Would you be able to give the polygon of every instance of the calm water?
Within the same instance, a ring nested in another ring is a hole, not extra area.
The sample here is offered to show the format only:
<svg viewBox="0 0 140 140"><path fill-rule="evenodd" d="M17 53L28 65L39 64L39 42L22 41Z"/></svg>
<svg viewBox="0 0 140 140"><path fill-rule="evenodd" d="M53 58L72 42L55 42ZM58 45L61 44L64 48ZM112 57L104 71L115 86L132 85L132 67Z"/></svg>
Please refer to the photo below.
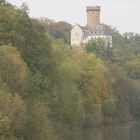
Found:
<svg viewBox="0 0 140 140"><path fill-rule="evenodd" d="M121 124L117 125L107 126L103 128L96 128L84 129L79 139L80 140L140 140L140 122L137 122L126 124Z"/></svg>

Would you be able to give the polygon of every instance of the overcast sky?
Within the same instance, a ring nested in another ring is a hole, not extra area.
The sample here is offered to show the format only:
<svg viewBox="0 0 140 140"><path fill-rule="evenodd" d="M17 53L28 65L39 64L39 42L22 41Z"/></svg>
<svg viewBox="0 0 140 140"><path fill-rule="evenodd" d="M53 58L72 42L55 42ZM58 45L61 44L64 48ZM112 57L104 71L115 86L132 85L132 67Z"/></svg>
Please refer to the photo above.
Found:
<svg viewBox="0 0 140 140"><path fill-rule="evenodd" d="M86 11L86 6L93 5L97 5L101 6L101 22L110 25L117 28L121 33L124 32L135 32L140 33L140 0L6 0L9 2L20 7L21 3L25 2L27 3L30 10L30 16L33 17L47 17L55 20L56 21L66 21L74 25L74 24L79 23L77 24L85 25L86 23L86 16L85 9Z"/></svg>

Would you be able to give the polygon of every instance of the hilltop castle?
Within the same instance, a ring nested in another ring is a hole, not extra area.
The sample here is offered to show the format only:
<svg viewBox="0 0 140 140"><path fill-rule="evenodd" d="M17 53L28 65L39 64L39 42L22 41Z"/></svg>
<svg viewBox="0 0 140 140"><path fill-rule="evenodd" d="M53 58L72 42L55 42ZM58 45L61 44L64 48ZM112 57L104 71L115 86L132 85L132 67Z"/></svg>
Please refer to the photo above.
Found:
<svg viewBox="0 0 140 140"><path fill-rule="evenodd" d="M74 47L80 47L82 44L82 46L88 43L89 40L94 39L102 38L105 42L106 46L112 47L112 37L107 31L105 28L105 26L100 24L100 13L101 9L100 6L89 6L86 8L87 20L87 25L85 26L81 26L77 24L72 28L71 33L71 45Z"/></svg>

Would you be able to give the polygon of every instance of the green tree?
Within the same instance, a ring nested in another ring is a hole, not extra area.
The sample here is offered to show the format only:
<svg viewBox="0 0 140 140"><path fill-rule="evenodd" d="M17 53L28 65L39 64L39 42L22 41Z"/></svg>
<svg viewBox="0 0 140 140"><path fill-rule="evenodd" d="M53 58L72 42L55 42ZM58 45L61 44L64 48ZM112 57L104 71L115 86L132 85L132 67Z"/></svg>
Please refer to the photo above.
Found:
<svg viewBox="0 0 140 140"><path fill-rule="evenodd" d="M62 22L52 23L47 26L47 30L49 31L50 35L51 35L56 39L62 39L65 43L70 44L70 32L72 28L72 24L71 26L69 23L61 21Z"/></svg>
<svg viewBox="0 0 140 140"><path fill-rule="evenodd" d="M35 140L47 140L45 139L52 140L58 140L58 136L56 135L55 130L48 117L47 109L46 108L44 104L36 100L36 102L31 102L33 103L28 105L30 105L28 109L27 118L28 118L26 131L24 132L26 133L25 136L26 139Z"/></svg>
<svg viewBox="0 0 140 140"><path fill-rule="evenodd" d="M116 102L114 98L115 97L110 97L108 98L104 101L102 106L102 110L105 116L108 117L112 118L114 113L116 110Z"/></svg>
<svg viewBox="0 0 140 140"><path fill-rule="evenodd" d="M125 66L126 68L126 70L129 76L135 79L140 79L140 59L136 59L126 62Z"/></svg>
<svg viewBox="0 0 140 140"><path fill-rule="evenodd" d="M80 69L79 72L79 78L77 78L76 84L77 84L79 91L80 89L83 104L85 116L84 125L100 125L102 121L102 120L101 101L104 93L103 94L102 88L103 90L103 85L104 73L105 69L100 59L97 59L95 55L90 53L88 54L85 52L81 50L77 50L72 53L71 60L73 64L74 62L77 66L78 64Z"/></svg>
<svg viewBox="0 0 140 140"><path fill-rule="evenodd" d="M27 3L22 3L22 6L21 4L20 9L23 13L23 15L28 16L29 12L29 9Z"/></svg>
<svg viewBox="0 0 140 140"><path fill-rule="evenodd" d="M109 60L110 59L111 61L111 57L112 53L111 55L111 50L110 46L107 46L104 40L100 38L96 39L93 39L87 43L89 44L86 45L86 49L88 53L92 53L96 54L97 57L104 59L108 59Z"/></svg>
<svg viewBox="0 0 140 140"><path fill-rule="evenodd" d="M5 4L7 2L4 0L0 0L0 4Z"/></svg>

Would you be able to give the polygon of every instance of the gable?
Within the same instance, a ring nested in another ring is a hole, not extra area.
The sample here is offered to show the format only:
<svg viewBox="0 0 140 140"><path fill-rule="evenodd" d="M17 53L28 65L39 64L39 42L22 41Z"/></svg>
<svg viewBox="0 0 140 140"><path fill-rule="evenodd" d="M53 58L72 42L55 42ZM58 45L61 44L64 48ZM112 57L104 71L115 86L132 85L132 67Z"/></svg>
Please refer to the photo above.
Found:
<svg viewBox="0 0 140 140"><path fill-rule="evenodd" d="M76 25L72 28L71 32L83 33L83 32L82 28L78 25Z"/></svg>

